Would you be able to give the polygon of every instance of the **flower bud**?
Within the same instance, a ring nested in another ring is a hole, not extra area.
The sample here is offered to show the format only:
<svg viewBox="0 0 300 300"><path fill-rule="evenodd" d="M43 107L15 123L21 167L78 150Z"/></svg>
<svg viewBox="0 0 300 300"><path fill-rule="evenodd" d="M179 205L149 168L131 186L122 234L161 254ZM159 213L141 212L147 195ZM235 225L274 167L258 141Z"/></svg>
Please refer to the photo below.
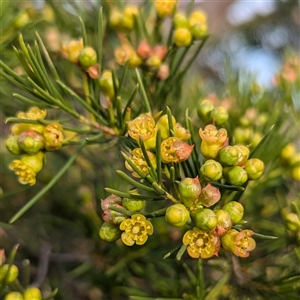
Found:
<svg viewBox="0 0 300 300"><path fill-rule="evenodd" d="M290 173L291 175L291 177L295 180L300 181L300 164L299 164L295 166L291 169Z"/></svg>
<svg viewBox="0 0 300 300"><path fill-rule="evenodd" d="M220 106L221 107L216 107L212 110L211 115L212 118L218 126L219 126L227 122L228 118L228 113L226 109L224 107Z"/></svg>
<svg viewBox="0 0 300 300"><path fill-rule="evenodd" d="M207 160L201 167L200 171L203 176L204 176L205 180L210 181L215 181L219 180L222 176L222 167L220 163L214 160Z"/></svg>
<svg viewBox="0 0 300 300"><path fill-rule="evenodd" d="M251 149L254 149L259 143L262 139L263 137L261 133L259 132L254 132L251 137L250 140L250 142L251 146L250 144Z"/></svg>
<svg viewBox="0 0 300 300"><path fill-rule="evenodd" d="M37 173L42 169L43 165L44 156L45 156L43 152L38 152L37 154L33 155L25 155L21 158L21 162L27 165L36 173Z"/></svg>
<svg viewBox="0 0 300 300"><path fill-rule="evenodd" d="M14 282L17 278L19 274L19 271L16 265L11 265L9 269L9 264L5 264L0 267L0 283L3 282L3 281L6 276L6 283L8 283L9 284ZM8 272L8 276L7 274Z"/></svg>
<svg viewBox="0 0 300 300"><path fill-rule="evenodd" d="M153 54L157 56L158 56L162 61L165 56L168 50L166 46L164 45L156 45L153 49Z"/></svg>
<svg viewBox="0 0 300 300"><path fill-rule="evenodd" d="M18 138L18 144L21 150L29 154L33 155L37 153L44 148L45 144L45 139L43 135L34 130L28 130L21 133Z"/></svg>
<svg viewBox="0 0 300 300"><path fill-rule="evenodd" d="M24 300L40 300L42 299L42 295L40 290L39 289L35 287L30 287L32 288L27 288L24 293L23 296L24 296Z"/></svg>
<svg viewBox="0 0 300 300"><path fill-rule="evenodd" d="M215 213L210 209L204 208L206 209L200 209L192 211L191 212L191 216L197 227L203 230L209 230L214 229L217 225L217 217Z"/></svg>
<svg viewBox="0 0 300 300"><path fill-rule="evenodd" d="M146 59L152 55L153 54L153 50L149 44L148 44L147 40L142 40L137 49L137 53L141 58Z"/></svg>
<svg viewBox="0 0 300 300"><path fill-rule="evenodd" d="M137 66L141 65L142 61L138 55L130 45L126 44L122 44L121 47L117 48L114 53L115 59L117 63L121 65L125 65L126 62L129 61L127 65L131 68L139 67Z"/></svg>
<svg viewBox="0 0 300 300"><path fill-rule="evenodd" d="M202 188L202 189L200 194L198 200L199 203L204 206L209 207L213 205L219 201L221 197L221 193L220 193L219 189L209 184Z"/></svg>
<svg viewBox="0 0 300 300"><path fill-rule="evenodd" d="M189 24L191 27L195 25L196 24L205 24L207 21L207 17L206 13L202 10L196 10L190 15L189 20Z"/></svg>
<svg viewBox="0 0 300 300"><path fill-rule="evenodd" d="M182 241L184 245L187 245L187 251L189 255L193 258L200 258L204 259L209 258L215 255L218 256L218 252L220 248L220 238L214 235L210 232L204 231L194 226L193 230L190 230L185 233Z"/></svg>
<svg viewBox="0 0 300 300"><path fill-rule="evenodd" d="M206 124L208 124L212 122L211 112L214 110L214 106L212 102L208 100L203 100L198 107L197 110L198 117Z"/></svg>
<svg viewBox="0 0 300 300"><path fill-rule="evenodd" d="M113 9L111 12L109 19L109 23L110 27L111 27L116 30L121 30L122 25L123 15L121 12L116 9Z"/></svg>
<svg viewBox="0 0 300 300"><path fill-rule="evenodd" d="M222 210L227 211L230 216L231 219L233 224L237 224L238 223L242 220L244 213L244 207L240 203L235 201L231 201L223 206L222 209Z"/></svg>
<svg viewBox="0 0 300 300"><path fill-rule="evenodd" d="M97 60L97 54L95 50L91 47L86 47L81 50L78 58L79 62L83 69L85 69L85 70L92 66L96 64Z"/></svg>
<svg viewBox="0 0 300 300"><path fill-rule="evenodd" d="M131 160L134 164L140 171L146 175L149 174L149 167L145 159L142 151L141 148L136 148L131 151ZM148 155L150 161L154 169L158 168L157 167L156 162L156 155L149 151L146 151ZM140 178L140 176L135 172L133 170L126 160L125 163L125 167L130 171L131 171L133 176L137 178Z"/></svg>
<svg viewBox="0 0 300 300"><path fill-rule="evenodd" d="M194 24L190 29L190 31L194 39L202 39L207 36L207 30L208 32L207 25L205 24Z"/></svg>
<svg viewBox="0 0 300 300"><path fill-rule="evenodd" d="M200 127L199 134L202 140L201 147L200 147L202 155L207 159L215 159L217 156L219 151L223 146L227 138L227 133L226 129L222 128L218 130L214 125L207 125L203 131Z"/></svg>
<svg viewBox="0 0 300 300"><path fill-rule="evenodd" d="M154 3L157 14L160 18L164 18L172 15L175 8L177 4L177 0L155 0L155 2Z"/></svg>
<svg viewBox="0 0 300 300"><path fill-rule="evenodd" d="M39 124L35 124L21 123L17 123L19 124L14 124L11 128L11 132L15 135L19 135L23 132L28 130L32 130L36 131L41 134L44 132L45 126L46 125Z"/></svg>
<svg viewBox="0 0 300 300"><path fill-rule="evenodd" d="M245 164L248 159L250 152L249 148L243 145L236 145L232 146L238 151L238 160L236 164L236 165L240 166L244 166Z"/></svg>
<svg viewBox="0 0 300 300"><path fill-rule="evenodd" d="M146 65L152 69L158 69L162 63L161 59L156 55L153 55L149 57L146 62Z"/></svg>
<svg viewBox="0 0 300 300"><path fill-rule="evenodd" d="M120 230L118 225L111 224L104 222L100 228L99 233L100 238L105 241L108 242L114 242L120 238L121 236L122 231Z"/></svg>
<svg viewBox="0 0 300 300"><path fill-rule="evenodd" d="M137 212L141 210L142 210L145 205L145 201L136 199L124 198L123 198L122 202L122 206L126 208L128 210L132 212Z"/></svg>
<svg viewBox="0 0 300 300"><path fill-rule="evenodd" d="M264 170L264 163L260 160L256 158L254 158L247 160L247 162L245 164L245 171L247 172L249 180L251 180L258 179L262 174Z"/></svg>
<svg viewBox="0 0 300 300"><path fill-rule="evenodd" d="M187 129L183 127L180 123L176 123L174 128L174 132L176 137L183 141L186 141L190 139L191 135Z"/></svg>
<svg viewBox="0 0 300 300"><path fill-rule="evenodd" d="M25 152L19 147L18 142L18 135L12 135L8 137L5 143L7 150L11 153L15 155L19 155Z"/></svg>
<svg viewBox="0 0 300 300"><path fill-rule="evenodd" d="M187 18L185 14L181 12L178 12L174 15L173 20L173 25L175 29L182 28L188 28L189 26Z"/></svg>
<svg viewBox="0 0 300 300"><path fill-rule="evenodd" d="M168 116L166 113L165 115L161 116L157 122L157 127L160 129L161 133L161 139L164 140L170 137L169 127ZM176 122L176 121L174 117L172 115L172 125L174 129Z"/></svg>
<svg viewBox="0 0 300 300"><path fill-rule="evenodd" d="M120 223L128 218L127 215L121 213L110 209L108 209L103 212L102 217L105 222L116 225ZM120 205L116 204L112 205L117 208L125 209L124 208L124 207Z"/></svg>
<svg viewBox="0 0 300 300"><path fill-rule="evenodd" d="M63 45L64 56L71 62L74 63L78 61L78 58L80 53L83 48L83 40L81 39L76 41L77 40L72 41L68 44L67 45Z"/></svg>
<svg viewBox="0 0 300 300"><path fill-rule="evenodd" d="M296 232L300 230L300 221L297 215L298 214L292 213L288 213L285 217L285 223L288 229L293 232Z"/></svg>
<svg viewBox="0 0 300 300"><path fill-rule="evenodd" d="M281 151L280 156L283 160L287 161L291 160L291 159L296 153L296 147L291 143L287 144Z"/></svg>
<svg viewBox="0 0 300 300"><path fill-rule="evenodd" d="M234 134L235 143L238 144L247 144L251 141L250 140L252 133L252 128L249 128L235 127L233 136Z"/></svg>
<svg viewBox="0 0 300 300"><path fill-rule="evenodd" d="M110 99L113 99L114 97L114 87L113 83L112 72L107 70L105 70L102 74L101 78L99 79L99 83L100 89L104 95Z"/></svg>
<svg viewBox="0 0 300 300"><path fill-rule="evenodd" d="M182 179L178 186L178 191L181 199L185 206L189 208L193 205L194 201L198 198L201 192L201 185L200 185L198 177L194 178L186 178Z"/></svg>
<svg viewBox="0 0 300 300"><path fill-rule="evenodd" d="M55 122L53 122L45 127L44 134L43 132L45 139L45 149L48 151L54 151L60 149L62 146L64 138L62 131L62 127L59 123Z"/></svg>
<svg viewBox="0 0 300 300"><path fill-rule="evenodd" d="M179 47L186 47L190 45L192 41L192 36L190 31L186 28L177 28L174 33L173 40L176 46Z"/></svg>
<svg viewBox="0 0 300 300"><path fill-rule="evenodd" d="M165 221L171 225L178 227L184 226L186 224L190 217L190 214L186 207L182 204L175 204L169 207L168 206L165 216Z"/></svg>
<svg viewBox="0 0 300 300"><path fill-rule="evenodd" d="M162 64L159 68L157 72L157 78L161 79L159 80L164 80L168 78L169 77L170 69L169 71L169 66L166 64Z"/></svg>
<svg viewBox="0 0 300 300"><path fill-rule="evenodd" d="M104 199L101 199L101 209L104 211L108 209L109 209L110 204L111 205L118 204L120 205L122 203L122 199L120 197L113 194Z"/></svg>
<svg viewBox="0 0 300 300"><path fill-rule="evenodd" d="M247 173L242 167L238 166L233 166L235 167L229 167L223 168L223 175L226 180L231 184L234 185L239 186L246 182L248 180L248 176Z"/></svg>
<svg viewBox="0 0 300 300"><path fill-rule="evenodd" d="M225 234L230 228L231 230L232 224L233 224L230 216L228 212L224 210L220 209L220 210L215 211L215 213L217 217L217 225L214 230L214 232L217 236L221 236Z"/></svg>
<svg viewBox="0 0 300 300"><path fill-rule="evenodd" d="M161 143L161 154L162 162L166 163L175 162L175 163L184 161L188 159L193 149L194 145L190 145L182 141L175 137L169 137Z"/></svg>
<svg viewBox="0 0 300 300"><path fill-rule="evenodd" d="M221 149L220 150L218 154L218 161L224 166L232 166L237 164L239 159L239 153L237 149L235 147L231 146L226 146Z"/></svg>
<svg viewBox="0 0 300 300"><path fill-rule="evenodd" d="M134 16L139 14L137 13L139 12L137 6L133 5L127 5L124 10L123 18L121 24L122 29L124 30L131 31L134 27L135 21Z"/></svg>
<svg viewBox="0 0 300 300"><path fill-rule="evenodd" d="M31 20L31 19L27 11L25 10L21 12L16 18L13 23L13 24L15 27L15 28L19 29L23 27L28 24Z"/></svg>
<svg viewBox="0 0 300 300"><path fill-rule="evenodd" d="M23 295L21 293L17 292L10 292L5 296L4 300L24 300Z"/></svg>

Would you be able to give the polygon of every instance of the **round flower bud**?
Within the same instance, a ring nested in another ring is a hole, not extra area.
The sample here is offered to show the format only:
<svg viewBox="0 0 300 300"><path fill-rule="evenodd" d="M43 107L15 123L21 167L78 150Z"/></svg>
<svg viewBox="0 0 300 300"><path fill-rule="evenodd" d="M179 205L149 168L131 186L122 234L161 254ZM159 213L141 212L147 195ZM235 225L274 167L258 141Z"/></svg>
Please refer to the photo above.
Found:
<svg viewBox="0 0 300 300"><path fill-rule="evenodd" d="M297 165L293 167L290 172L291 176L294 180L300 181L300 165Z"/></svg>
<svg viewBox="0 0 300 300"><path fill-rule="evenodd" d="M160 58L157 55L153 55L151 56L147 59L146 64L147 66L153 69L158 69L160 66L162 62Z"/></svg>
<svg viewBox="0 0 300 300"><path fill-rule="evenodd" d="M108 209L109 209L110 204L111 205L118 204L120 205L122 203L122 199L120 197L113 194L104 199L101 199L101 209L104 211Z"/></svg>
<svg viewBox="0 0 300 300"><path fill-rule="evenodd" d="M84 47L80 52L78 59L80 64L83 68L83 69L87 69L92 66L96 64L97 60L97 54L95 50L91 47Z"/></svg>
<svg viewBox="0 0 300 300"><path fill-rule="evenodd" d="M127 215L121 213L113 210L112 209L108 209L103 212L102 217L105 222L116 225L121 223L128 218ZM124 207L118 204L114 204L113 206L117 208L125 209L124 208Z"/></svg>
<svg viewBox="0 0 300 300"><path fill-rule="evenodd" d="M165 221L171 225L178 227L184 226L186 224L190 217L190 214L186 207L182 204L175 204L167 208L165 216Z"/></svg>
<svg viewBox="0 0 300 300"><path fill-rule="evenodd" d="M231 219L233 224L237 224L238 223L242 220L244 213L244 208L242 204L238 202L235 201L231 201L223 206L222 209L222 210L227 211L230 216Z"/></svg>
<svg viewBox="0 0 300 300"><path fill-rule="evenodd" d="M186 47L190 45L192 41L192 36L190 32L187 28L179 28L175 30L173 38L174 42L177 47Z"/></svg>
<svg viewBox="0 0 300 300"><path fill-rule="evenodd" d="M8 293L5 297L4 300L22 300L24 299L22 294L18 292L12 292Z"/></svg>
<svg viewBox="0 0 300 300"><path fill-rule="evenodd" d="M297 215L298 214L292 213L288 213L285 217L285 222L288 229L293 232L296 232L300 230L300 221Z"/></svg>
<svg viewBox="0 0 300 300"><path fill-rule="evenodd" d="M221 107L216 107L212 110L211 115L211 116L217 125L221 125L227 122L228 118L228 114L227 110L223 107L219 106Z"/></svg>
<svg viewBox="0 0 300 300"><path fill-rule="evenodd" d="M25 10L19 14L14 21L13 24L17 29L19 29L23 27L28 24L31 20L31 18L27 11Z"/></svg>
<svg viewBox="0 0 300 300"><path fill-rule="evenodd" d="M254 158L247 160L247 162L245 164L245 171L247 172L249 180L251 180L258 179L262 174L264 170L264 163L260 160L256 158Z"/></svg>
<svg viewBox="0 0 300 300"><path fill-rule="evenodd" d="M202 189L202 190L199 196L198 201L201 205L208 207L212 206L213 205L219 201L221 197L221 193L220 193L219 189L209 184Z"/></svg>
<svg viewBox="0 0 300 300"><path fill-rule="evenodd" d="M251 137L250 140L251 145L251 149L254 149L259 143L262 139L263 137L261 133L259 132L254 132Z"/></svg>
<svg viewBox="0 0 300 300"><path fill-rule="evenodd" d="M189 18L189 24L191 27L195 25L196 24L205 24L207 20L207 16L205 12L202 10L197 10L193 11Z"/></svg>
<svg viewBox="0 0 300 300"><path fill-rule="evenodd" d="M218 154L218 161L224 166L229 166L236 165L238 162L239 158L238 151L235 147L231 146L226 146L222 148L221 148Z"/></svg>
<svg viewBox="0 0 300 300"><path fill-rule="evenodd" d="M201 192L201 186L199 182L198 177L194 178L186 178L182 179L178 186L178 190L180 195L180 198L186 207L191 207L196 199L198 198Z"/></svg>
<svg viewBox="0 0 300 300"><path fill-rule="evenodd" d="M7 283L9 284L14 282L17 278L19 274L19 271L16 265L11 265L9 269L9 264L5 264L0 267L0 282L4 282L3 281L6 276L6 284ZM9 272L8 275L6 275L7 273L8 272Z"/></svg>
<svg viewBox="0 0 300 300"><path fill-rule="evenodd" d="M53 122L46 126L43 135L44 133L45 141L45 149L48 151L54 151L60 149L62 146L64 138L64 136L62 132L62 127L59 123L55 122Z"/></svg>
<svg viewBox="0 0 300 300"><path fill-rule="evenodd" d="M109 24L112 28L116 30L120 30L122 26L121 26L123 18L123 14L119 11L115 9L113 9L110 15L109 20Z"/></svg>
<svg viewBox="0 0 300 300"><path fill-rule="evenodd" d="M122 202L122 206L126 208L128 210L133 212L137 212L143 209L144 205L145 205L145 201L141 200L127 198L123 198Z"/></svg>
<svg viewBox="0 0 300 300"><path fill-rule="evenodd" d="M43 135L34 130L28 130L21 133L18 138L18 144L20 148L21 149L25 152L29 154L33 155L37 153L44 148L45 144L45 139Z"/></svg>
<svg viewBox="0 0 300 300"><path fill-rule="evenodd" d="M157 127L160 129L161 133L161 139L163 140L167 139L170 135L169 128L168 115L166 114L162 116L161 116L157 122ZM173 129L176 124L176 121L174 117L172 116L172 121Z"/></svg>
<svg viewBox="0 0 300 300"><path fill-rule="evenodd" d="M222 176L222 167L220 163L214 160L207 160L201 167L200 171L201 173L207 181L215 181L219 180Z"/></svg>
<svg viewBox="0 0 300 300"><path fill-rule="evenodd" d="M152 55L153 54L153 50L147 41L148 40L142 40L137 49L137 53L141 58L146 59Z"/></svg>
<svg viewBox="0 0 300 300"><path fill-rule="evenodd" d="M198 24L200 23L193 25L190 29L190 31L194 39L203 39L206 35L207 37L207 25L205 24Z"/></svg>
<svg viewBox="0 0 300 300"><path fill-rule="evenodd" d="M182 28L188 28L189 26L188 21L185 14L181 12L178 12L174 15L173 20L173 25L175 29Z"/></svg>
<svg viewBox="0 0 300 300"><path fill-rule="evenodd" d="M21 158L21 162L27 165L36 173L37 173L42 169L43 165L44 156L45 156L43 152L38 152L37 154L33 155L25 155Z"/></svg>
<svg viewBox="0 0 300 300"><path fill-rule="evenodd" d="M291 143L287 144L281 151L280 156L283 160L288 161L296 154L296 147Z"/></svg>
<svg viewBox="0 0 300 300"><path fill-rule="evenodd" d="M19 155L23 153L24 153L20 147L19 148L18 141L18 135L12 135L8 137L5 143L7 150L11 153L15 155Z"/></svg>
<svg viewBox="0 0 300 300"><path fill-rule="evenodd" d="M212 123L211 122L212 120L211 113L214 109L214 106L212 102L208 100L203 100L198 107L197 110L198 117L206 124Z"/></svg>
<svg viewBox="0 0 300 300"><path fill-rule="evenodd" d="M246 162L248 159L250 152L249 148L243 145L235 145L233 146L238 152L238 157L239 157L237 162L236 165L240 166L244 166Z"/></svg>
<svg viewBox="0 0 300 300"><path fill-rule="evenodd" d="M214 232L217 236L221 236L225 234L229 229L231 229L233 223L230 216L228 212L222 209L215 211L215 213L217 217L217 225L214 230Z"/></svg>
<svg viewBox="0 0 300 300"><path fill-rule="evenodd" d="M230 184L234 185L239 186L246 182L248 178L247 172L241 167L239 166L235 166L233 167L229 167L223 168L223 174L225 178Z"/></svg>
<svg viewBox="0 0 300 300"><path fill-rule="evenodd" d="M196 225L199 229L205 230L209 230L214 229L217 225L217 217L215 213L210 209L204 208L206 209L202 209L196 210L191 212L191 216Z"/></svg>
<svg viewBox="0 0 300 300"><path fill-rule="evenodd" d="M118 225L111 224L104 222L101 227L99 231L99 235L102 240L109 242L114 242L120 238L121 236L122 231L120 230Z"/></svg>
<svg viewBox="0 0 300 300"><path fill-rule="evenodd" d="M24 296L24 300L40 300L42 299L42 295L40 290L39 289L35 287L31 287L31 288L26 289L23 295Z"/></svg>
<svg viewBox="0 0 300 300"><path fill-rule="evenodd" d="M177 1L175 0L155 0L155 2L154 3L157 14L160 18L164 18L172 15L175 8L177 4Z"/></svg>
<svg viewBox="0 0 300 300"><path fill-rule="evenodd" d="M107 70L105 70L99 80L100 89L104 95L110 99L113 99L114 97L114 89L112 76L112 72Z"/></svg>
<svg viewBox="0 0 300 300"><path fill-rule="evenodd" d="M236 127L234 130L234 138L236 143L239 144L246 144L251 141L250 140L252 132L252 129L250 128L246 128Z"/></svg>

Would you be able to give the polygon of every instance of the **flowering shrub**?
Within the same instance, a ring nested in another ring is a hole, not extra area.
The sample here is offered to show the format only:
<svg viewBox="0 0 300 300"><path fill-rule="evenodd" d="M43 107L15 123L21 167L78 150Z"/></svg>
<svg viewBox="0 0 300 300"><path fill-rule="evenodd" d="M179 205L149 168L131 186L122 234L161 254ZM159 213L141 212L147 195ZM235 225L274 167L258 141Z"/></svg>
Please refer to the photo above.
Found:
<svg viewBox="0 0 300 300"><path fill-rule="evenodd" d="M192 2L184 13L176 1L148 1L135 5L106 1L98 5L96 19L73 20L63 6L50 0L51 10L61 22L61 32L67 21L74 30L74 38L63 37L56 51L52 43L45 42L49 36L36 34L34 43L20 35L13 54L15 61L0 61L0 74L8 88L13 86L15 90L4 93L10 104L11 95L21 103L20 108L13 102L5 115L5 165L9 172L4 184L4 199L10 197L7 187L16 187L16 183L32 186L33 196L25 203L23 198L5 202L4 236L21 236L24 231L28 238L19 238L21 254L38 255L31 248L31 240L37 231L45 241L41 250L38 269L30 273L28 260L15 264L18 246L12 247L7 262L4 251L0 249L0 296L6 300L15 299L78 299L118 298L128 296L133 300L167 297L177 299L245 299L265 297L283 299L295 299L299 296L300 224L299 202L300 158L297 143L299 127L297 116L299 109L295 100L299 94L298 57L290 54L273 81L274 86L268 90L233 72L225 75L227 80L223 87L213 85L215 95L210 94L211 82L192 70L192 66L209 37L209 16L203 10L193 9ZM4 38L30 23L32 11L28 9L17 18L12 29L7 28ZM57 280L59 272L75 282L74 293L60 290L62 285L70 282ZM54 17L40 10L35 16L52 24ZM52 248L52 235L60 236L60 242ZM77 284L82 275L85 279L83 288ZM15 227L19 233L9 234ZM55 266L63 263L67 266L62 268ZM67 263L78 264L75 269ZM70 253L67 259L63 251Z"/></svg>

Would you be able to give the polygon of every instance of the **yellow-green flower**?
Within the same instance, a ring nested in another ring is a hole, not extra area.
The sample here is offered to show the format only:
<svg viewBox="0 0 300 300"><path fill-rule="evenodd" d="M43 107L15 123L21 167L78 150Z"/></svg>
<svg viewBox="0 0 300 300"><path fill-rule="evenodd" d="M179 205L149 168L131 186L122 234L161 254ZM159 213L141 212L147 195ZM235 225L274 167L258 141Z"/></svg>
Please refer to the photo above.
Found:
<svg viewBox="0 0 300 300"><path fill-rule="evenodd" d="M191 230L187 231L183 237L183 244L188 246L187 247L187 251L189 255L193 258L209 258L216 254L217 257L220 246L220 242L219 237L213 235L211 232L207 231L200 230L199 228L195 227Z"/></svg>
<svg viewBox="0 0 300 300"><path fill-rule="evenodd" d="M155 0L155 3L154 3L156 11L159 17L162 18L169 16L171 16L177 4L177 0Z"/></svg>
<svg viewBox="0 0 300 300"><path fill-rule="evenodd" d="M74 40L69 43L70 44L64 45L63 44L63 49L64 55L69 61L74 63L77 62L79 55L82 49L84 48L82 39L78 40Z"/></svg>
<svg viewBox="0 0 300 300"><path fill-rule="evenodd" d="M123 221L120 225L120 229L124 231L121 236L122 242L128 246L131 246L135 244L140 245L144 244L147 240L148 239L148 235L152 235L153 233L153 226L150 221L146 220L146 219L143 215L137 214L133 214L130 219L127 219Z"/></svg>
<svg viewBox="0 0 300 300"><path fill-rule="evenodd" d="M136 148L131 151L131 160L134 164L142 173L146 175L149 173L149 169L147 163L145 159L142 151L141 148ZM156 155L149 151L147 151L147 153L151 163L152 163L153 168L156 169ZM132 175L137 178L141 177L135 172L133 170L129 164L125 160L125 166L129 171L133 172Z"/></svg>
<svg viewBox="0 0 300 300"><path fill-rule="evenodd" d="M206 126L203 131L200 127L199 134L202 140L201 147L201 151L203 156L207 159L212 158L210 159L215 159L217 156L219 151L223 146L227 138L227 133L226 129L222 128L218 130L215 126L210 124Z"/></svg>

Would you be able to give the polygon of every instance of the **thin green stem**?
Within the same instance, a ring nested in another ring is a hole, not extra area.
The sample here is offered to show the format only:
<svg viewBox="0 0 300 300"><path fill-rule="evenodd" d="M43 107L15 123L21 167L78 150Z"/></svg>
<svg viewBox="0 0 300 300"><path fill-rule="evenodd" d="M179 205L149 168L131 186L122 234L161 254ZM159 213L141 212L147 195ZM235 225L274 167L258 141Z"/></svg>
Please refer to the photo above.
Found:
<svg viewBox="0 0 300 300"><path fill-rule="evenodd" d="M17 220L39 200L56 184L73 163L80 153L86 144L85 140L78 148L68 161L59 171L45 187L41 190L30 200L10 219L9 223L11 224L15 222Z"/></svg>
<svg viewBox="0 0 300 300"><path fill-rule="evenodd" d="M145 108L146 106L146 111L151 114L151 109L147 95L145 90L144 85L140 76L138 69L135 69L138 83L140 88L141 95L144 102Z"/></svg>
<svg viewBox="0 0 300 300"><path fill-rule="evenodd" d="M202 300L204 299L205 293L205 286L203 270L203 261L200 257L198 260L197 269L197 280L196 291L197 299Z"/></svg>

